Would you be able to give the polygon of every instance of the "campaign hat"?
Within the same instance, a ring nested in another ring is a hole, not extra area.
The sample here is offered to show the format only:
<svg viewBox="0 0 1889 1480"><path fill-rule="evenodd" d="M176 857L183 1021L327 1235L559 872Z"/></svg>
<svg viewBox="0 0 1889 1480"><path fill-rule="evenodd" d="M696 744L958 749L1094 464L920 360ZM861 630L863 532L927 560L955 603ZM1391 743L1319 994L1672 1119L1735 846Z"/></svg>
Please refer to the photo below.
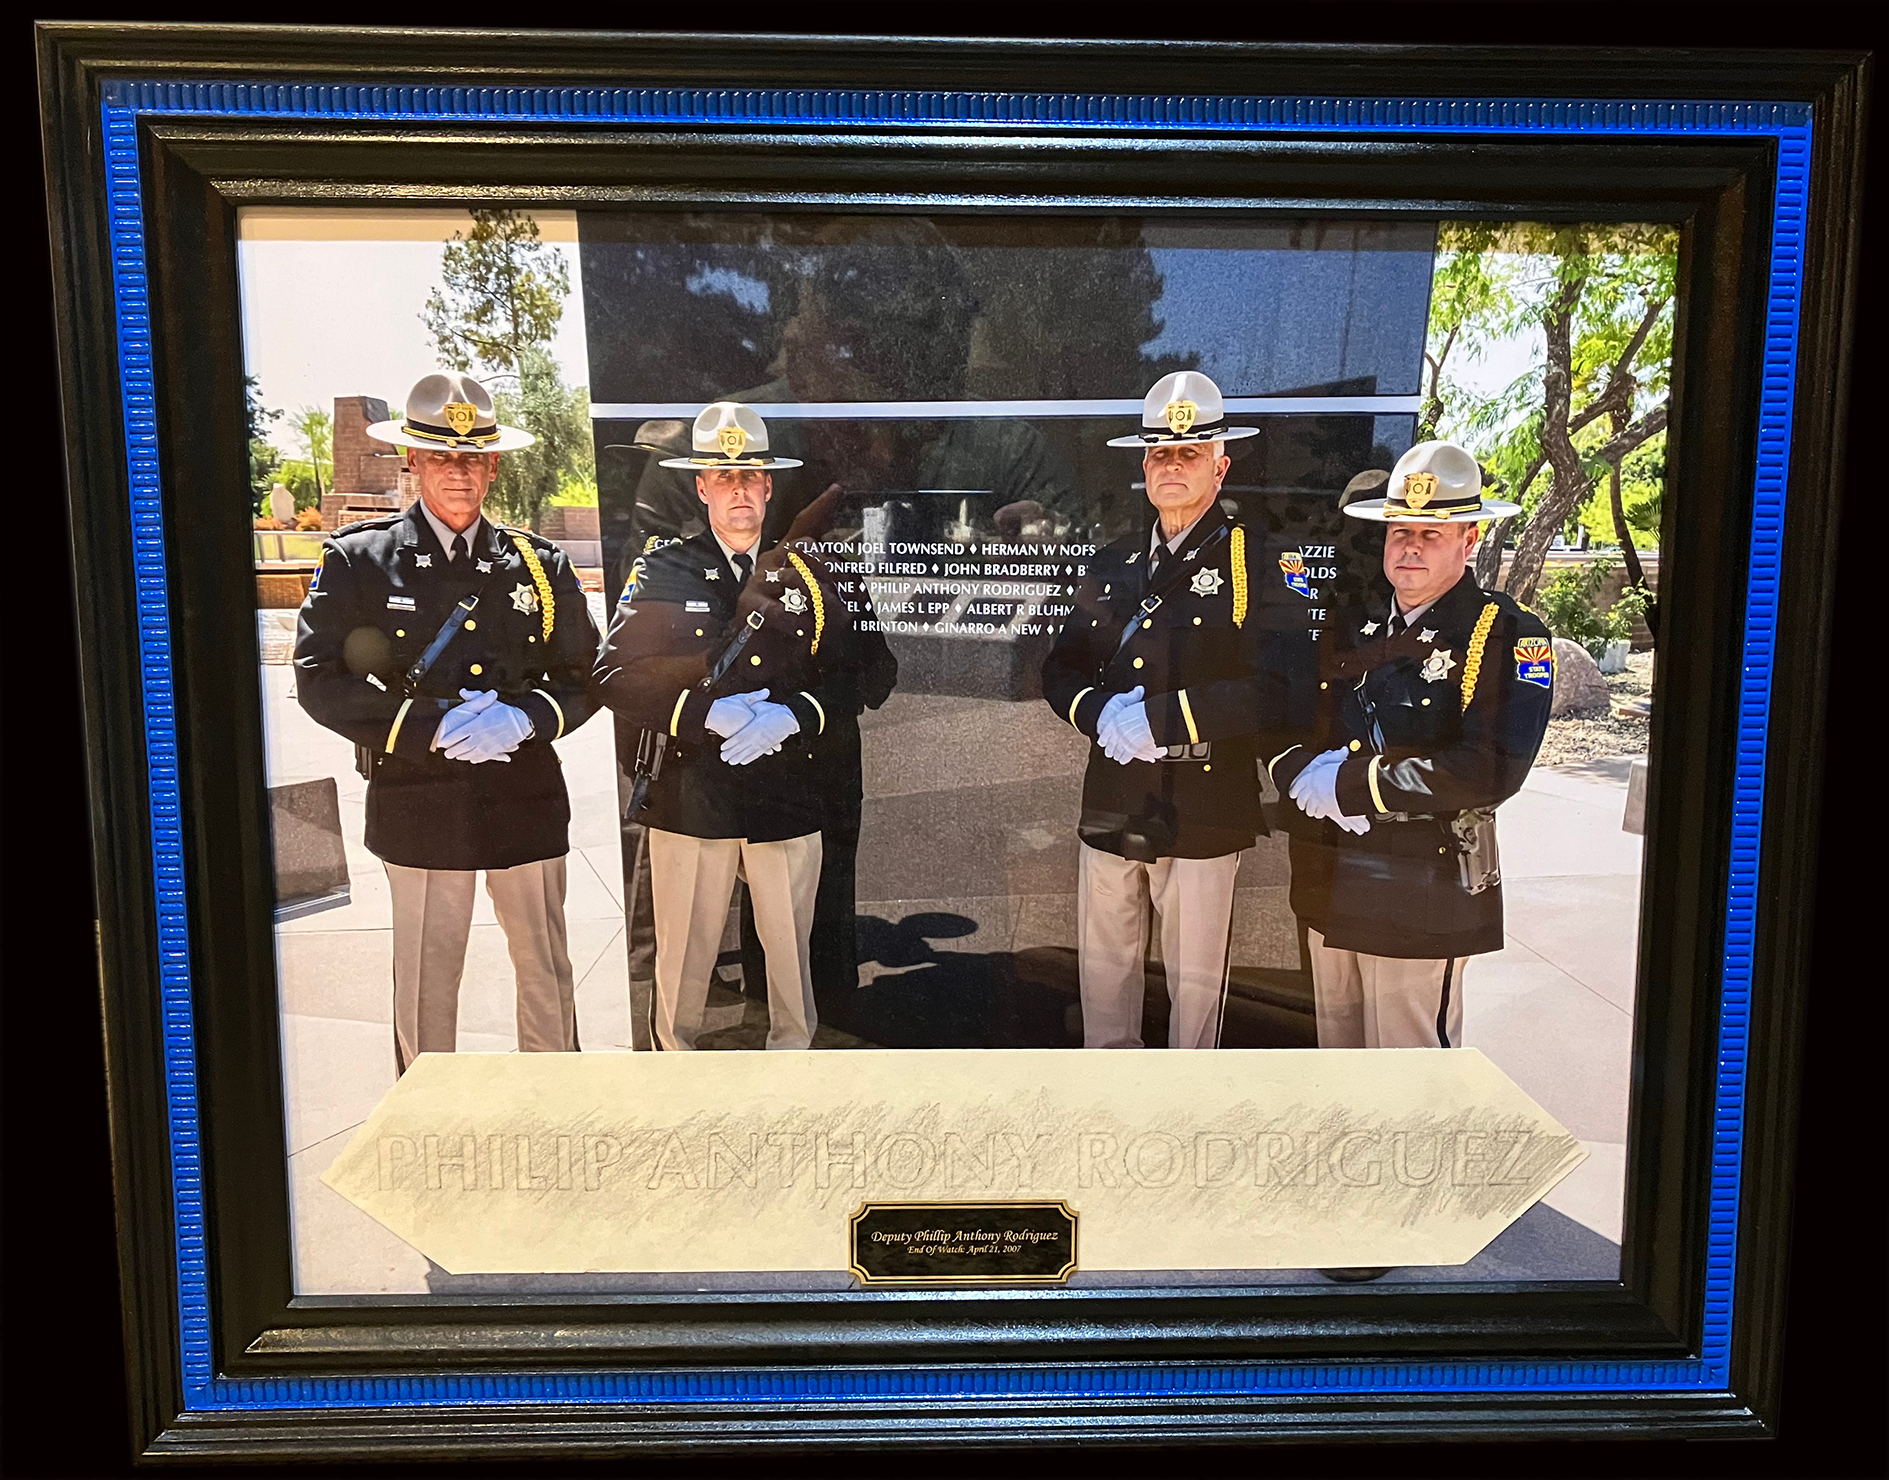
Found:
<svg viewBox="0 0 1889 1480"><path fill-rule="evenodd" d="M659 466L703 472L716 468L786 469L802 466L801 460L770 455L768 429L759 414L747 404L724 401L709 404L694 420L691 435L693 455L662 458Z"/></svg>
<svg viewBox="0 0 1889 1480"><path fill-rule="evenodd" d="M1110 447L1141 447L1169 443L1228 441L1258 435L1258 428L1227 426L1224 399L1218 385L1201 371L1185 370L1168 374L1157 381L1144 398L1141 432L1108 440Z"/></svg>
<svg viewBox="0 0 1889 1480"><path fill-rule="evenodd" d="M1482 497L1482 468L1472 453L1457 444L1443 440L1419 442L1397 460L1385 486L1385 496L1343 505L1343 514L1372 521L1449 522L1476 523L1492 519L1510 517L1520 512L1519 504Z"/></svg>
<svg viewBox="0 0 1889 1480"><path fill-rule="evenodd" d="M500 452L530 447L537 438L523 430L498 424L492 399L481 382L462 372L441 371L421 378L409 391L401 417L371 424L365 431L368 437L403 448L443 451Z"/></svg>

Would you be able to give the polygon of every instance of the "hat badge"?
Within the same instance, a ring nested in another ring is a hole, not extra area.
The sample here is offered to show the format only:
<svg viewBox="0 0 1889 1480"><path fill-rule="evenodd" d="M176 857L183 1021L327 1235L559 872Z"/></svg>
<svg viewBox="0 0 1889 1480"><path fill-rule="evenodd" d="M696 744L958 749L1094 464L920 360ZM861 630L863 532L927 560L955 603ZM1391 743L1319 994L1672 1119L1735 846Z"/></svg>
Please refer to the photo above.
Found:
<svg viewBox="0 0 1889 1480"><path fill-rule="evenodd" d="M1403 500L1411 509L1422 509L1430 503L1437 491L1438 479L1434 473L1426 472L1406 474L1403 491Z"/></svg>
<svg viewBox="0 0 1889 1480"><path fill-rule="evenodd" d="M477 420L477 409L472 403L461 401L454 401L446 404L443 408L443 416L455 434L463 437L470 433Z"/></svg>
<svg viewBox="0 0 1889 1480"><path fill-rule="evenodd" d="M730 423L719 428L717 432L717 442L722 453L726 458L735 459L742 457L749 439L747 432L737 424Z"/></svg>
<svg viewBox="0 0 1889 1480"><path fill-rule="evenodd" d="M1171 432L1177 435L1183 435L1190 431L1197 421L1199 408L1196 402L1184 398L1169 402L1165 409L1165 418Z"/></svg>

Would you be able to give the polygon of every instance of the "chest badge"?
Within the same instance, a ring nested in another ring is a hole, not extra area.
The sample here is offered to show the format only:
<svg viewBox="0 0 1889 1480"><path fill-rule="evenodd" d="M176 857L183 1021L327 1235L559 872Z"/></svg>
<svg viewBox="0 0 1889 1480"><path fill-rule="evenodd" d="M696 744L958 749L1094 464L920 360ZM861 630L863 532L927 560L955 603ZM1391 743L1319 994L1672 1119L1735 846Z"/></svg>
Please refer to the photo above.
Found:
<svg viewBox="0 0 1889 1480"><path fill-rule="evenodd" d="M430 568L432 565L432 556L427 553L420 553L415 558L416 567L423 568Z"/></svg>
<svg viewBox="0 0 1889 1480"><path fill-rule="evenodd" d="M805 613L808 605L805 595L797 589L789 588L783 594L781 599L783 607L788 611L795 614Z"/></svg>
<svg viewBox="0 0 1889 1480"><path fill-rule="evenodd" d="M704 568L704 579L713 581L720 579L720 570L713 568Z"/></svg>
<svg viewBox="0 0 1889 1480"><path fill-rule="evenodd" d="M535 613L539 607L538 593L531 584L520 584L511 591L511 601L517 611L527 614Z"/></svg>
<svg viewBox="0 0 1889 1480"><path fill-rule="evenodd" d="M1552 691L1554 679L1554 655L1550 639L1529 637L1517 640L1514 647L1518 681L1528 683Z"/></svg>
<svg viewBox="0 0 1889 1480"><path fill-rule="evenodd" d="M1419 640L1426 643L1434 643L1437 635L1436 629L1425 628L1419 634Z"/></svg>
<svg viewBox="0 0 1889 1480"><path fill-rule="evenodd" d="M1455 664L1451 649L1439 649L1431 652L1426 659L1420 671L1422 678L1431 683L1444 682Z"/></svg>
<svg viewBox="0 0 1889 1480"><path fill-rule="evenodd" d="M781 580L781 573L779 569L770 569L765 572L765 579L768 584L779 584Z"/></svg>
<svg viewBox="0 0 1889 1480"><path fill-rule="evenodd" d="M1198 596L1210 596L1218 593L1224 583L1223 577L1217 568L1209 567L1195 573L1190 583L1191 591Z"/></svg>
<svg viewBox="0 0 1889 1480"><path fill-rule="evenodd" d="M476 562L476 570L482 574L490 574L494 568L492 562L485 560L480 560Z"/></svg>
<svg viewBox="0 0 1889 1480"><path fill-rule="evenodd" d="M1278 559L1285 586L1309 600L1313 595L1309 576L1302 553L1297 550L1291 550L1283 553Z"/></svg>
<svg viewBox="0 0 1889 1480"><path fill-rule="evenodd" d="M1361 635L1367 636L1371 636L1378 630L1379 624L1374 620L1366 622L1360 629Z"/></svg>

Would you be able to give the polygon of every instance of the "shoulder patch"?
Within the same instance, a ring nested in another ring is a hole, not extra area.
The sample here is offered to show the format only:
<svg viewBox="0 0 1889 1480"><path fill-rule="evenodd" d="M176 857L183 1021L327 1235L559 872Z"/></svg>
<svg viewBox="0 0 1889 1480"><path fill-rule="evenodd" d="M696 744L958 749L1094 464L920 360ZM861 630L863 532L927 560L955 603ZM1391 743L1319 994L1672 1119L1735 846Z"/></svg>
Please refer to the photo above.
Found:
<svg viewBox="0 0 1889 1480"><path fill-rule="evenodd" d="M1554 655L1551 637L1522 636L1515 641L1513 649L1515 658L1517 680L1552 691L1554 679Z"/></svg>

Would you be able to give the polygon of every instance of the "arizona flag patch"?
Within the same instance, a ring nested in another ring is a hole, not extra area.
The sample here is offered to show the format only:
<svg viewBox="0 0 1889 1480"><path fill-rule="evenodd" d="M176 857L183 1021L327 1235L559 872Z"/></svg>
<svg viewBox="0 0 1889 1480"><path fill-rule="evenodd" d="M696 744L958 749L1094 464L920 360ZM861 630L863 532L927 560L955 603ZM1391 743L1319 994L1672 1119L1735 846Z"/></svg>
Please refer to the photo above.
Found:
<svg viewBox="0 0 1889 1480"><path fill-rule="evenodd" d="M1531 637L1518 640L1514 648L1518 681L1532 684L1547 689L1552 689L1554 676L1554 656L1551 640Z"/></svg>
<svg viewBox="0 0 1889 1480"><path fill-rule="evenodd" d="M1292 590L1309 599L1313 594L1302 551L1292 550L1284 553L1278 558L1285 584Z"/></svg>

